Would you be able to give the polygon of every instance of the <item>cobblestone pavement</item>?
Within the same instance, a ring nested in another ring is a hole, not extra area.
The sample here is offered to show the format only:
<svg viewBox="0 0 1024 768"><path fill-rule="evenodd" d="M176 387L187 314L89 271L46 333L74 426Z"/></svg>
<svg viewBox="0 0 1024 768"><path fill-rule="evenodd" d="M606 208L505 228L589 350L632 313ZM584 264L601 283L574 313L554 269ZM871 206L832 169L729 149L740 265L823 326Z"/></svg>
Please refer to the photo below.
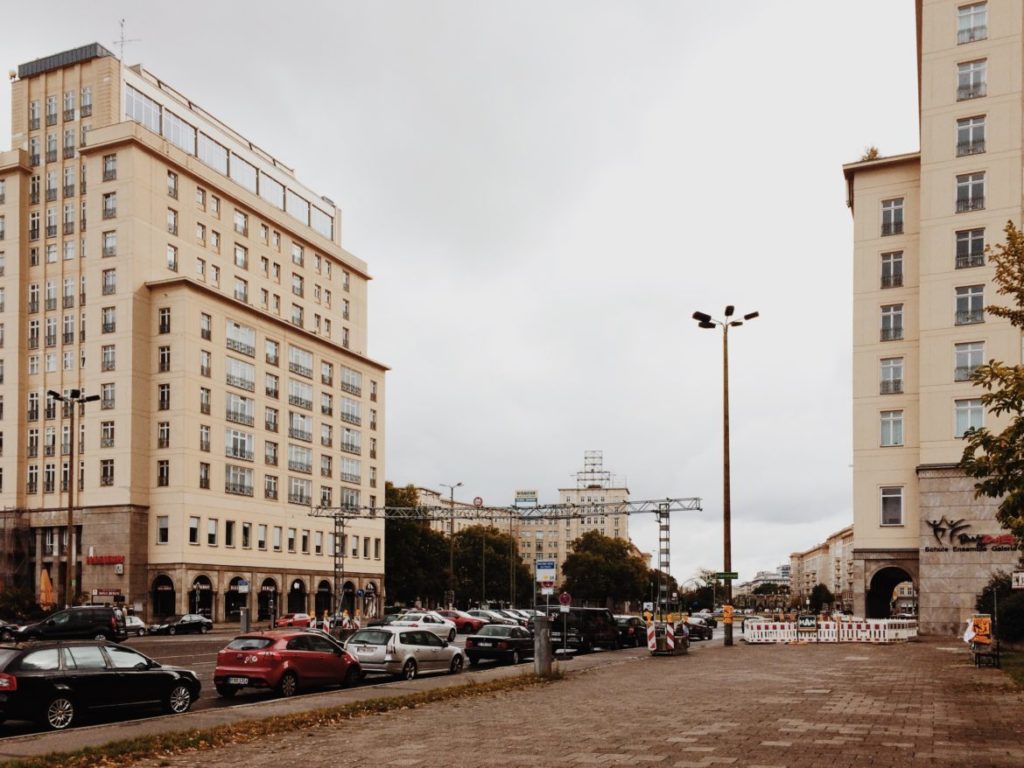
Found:
<svg viewBox="0 0 1024 768"><path fill-rule="evenodd" d="M262 742L143 762L146 768L200 765L280 768L281 764L345 766L573 766L577 765L797 767L1024 766L1024 692L999 670L973 668L962 642L935 638L903 645L702 646L686 657L608 656L608 665L573 674L549 686L374 716L340 726L297 732Z"/></svg>

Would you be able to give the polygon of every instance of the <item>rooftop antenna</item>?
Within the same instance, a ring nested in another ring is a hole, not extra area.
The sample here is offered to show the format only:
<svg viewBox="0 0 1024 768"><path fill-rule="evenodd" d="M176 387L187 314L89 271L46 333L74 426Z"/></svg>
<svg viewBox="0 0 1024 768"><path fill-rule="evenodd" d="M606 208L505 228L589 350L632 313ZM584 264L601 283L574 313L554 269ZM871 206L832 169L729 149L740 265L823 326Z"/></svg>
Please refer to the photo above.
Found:
<svg viewBox="0 0 1024 768"><path fill-rule="evenodd" d="M141 41L140 39L127 39L125 36L125 27L126 21L123 17L119 22L120 30L120 36L119 40L114 41L113 45L120 47L119 48L119 57L122 63L124 62L124 51L126 44Z"/></svg>

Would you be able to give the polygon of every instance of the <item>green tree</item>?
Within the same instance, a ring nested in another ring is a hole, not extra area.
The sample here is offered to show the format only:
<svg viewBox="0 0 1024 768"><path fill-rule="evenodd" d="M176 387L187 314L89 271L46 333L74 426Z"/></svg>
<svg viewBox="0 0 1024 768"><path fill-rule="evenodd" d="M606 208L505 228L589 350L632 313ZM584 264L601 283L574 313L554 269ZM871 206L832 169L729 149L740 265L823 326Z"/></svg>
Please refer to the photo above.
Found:
<svg viewBox="0 0 1024 768"><path fill-rule="evenodd" d="M483 601L508 603L510 596L510 557L512 565L511 573L515 580L515 594L517 605L532 605L534 600L534 584L529 568L520 558L516 540L492 525L474 525L457 532L455 538L456 601L462 607Z"/></svg>
<svg viewBox="0 0 1024 768"><path fill-rule="evenodd" d="M1006 415L1010 417L1009 424L997 433L984 427L968 430L964 437L966 442L960 465L966 475L976 479L974 495L1001 499L996 514L1001 525L1011 531L1019 544L1024 541L1024 417L1024 366L1004 364L993 359L977 368L972 375L974 385L985 390L980 399L986 410L997 416ZM1004 228L1006 241L988 249L989 262L996 266L994 280L999 294L1011 297L1011 307L989 306L985 309L989 314L1006 319L1014 326L1024 331L1024 236L1011 221Z"/></svg>
<svg viewBox="0 0 1024 768"><path fill-rule="evenodd" d="M440 602L443 598L447 583L449 549L447 539L441 534L430 529L428 521L424 520L387 518L385 522L385 581L387 596L393 603L402 604L412 603L418 599L427 604ZM397 487L388 481L385 485L385 505L390 508L411 508L417 506L418 495L414 486Z"/></svg>
<svg viewBox="0 0 1024 768"><path fill-rule="evenodd" d="M642 557L631 551L629 542L616 538L608 537L596 531L588 531L572 543L572 552L567 556L562 568L565 589L572 594L575 602L612 608L616 605L642 594L649 586L647 565Z"/></svg>
<svg viewBox="0 0 1024 768"><path fill-rule="evenodd" d="M835 598L832 592L823 584L820 583L811 589L810 598L810 608L812 612L817 613L821 611L824 605L830 605L835 602Z"/></svg>
<svg viewBox="0 0 1024 768"><path fill-rule="evenodd" d="M759 585L752 590L752 593L756 595L776 595L781 593L782 589L781 590L782 585L766 582Z"/></svg>

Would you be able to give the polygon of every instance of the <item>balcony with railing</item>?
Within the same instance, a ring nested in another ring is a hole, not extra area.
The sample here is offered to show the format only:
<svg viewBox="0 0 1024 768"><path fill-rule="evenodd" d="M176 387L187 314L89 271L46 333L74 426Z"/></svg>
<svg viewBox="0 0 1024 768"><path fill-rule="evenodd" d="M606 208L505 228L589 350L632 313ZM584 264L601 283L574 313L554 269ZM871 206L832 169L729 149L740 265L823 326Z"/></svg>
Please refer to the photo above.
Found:
<svg viewBox="0 0 1024 768"><path fill-rule="evenodd" d="M114 333L116 330L116 322L103 322L101 326L101 331L105 334Z"/></svg>
<svg viewBox="0 0 1024 768"><path fill-rule="evenodd" d="M265 464L272 466L278 466L278 457L276 453L274 454L265 454Z"/></svg>
<svg viewBox="0 0 1024 768"><path fill-rule="evenodd" d="M290 394L288 399L289 404L298 407L308 410L312 410L313 402L310 400L297 395Z"/></svg>
<svg viewBox="0 0 1024 768"><path fill-rule="evenodd" d="M977 195L975 196L963 197L956 199L956 213L980 210L984 210L985 206L985 199L983 195Z"/></svg>
<svg viewBox="0 0 1024 768"><path fill-rule="evenodd" d="M34 458L38 457L39 451L37 444L29 444L27 448L27 458Z"/></svg>
<svg viewBox="0 0 1024 768"><path fill-rule="evenodd" d="M345 482L353 483L358 484L361 480L360 475L342 472L340 474L340 479Z"/></svg>
<svg viewBox="0 0 1024 768"><path fill-rule="evenodd" d="M237 387L250 392L255 391L255 385L254 381L228 373L226 376L226 382L228 385Z"/></svg>
<svg viewBox="0 0 1024 768"><path fill-rule="evenodd" d="M333 407L322 403L321 408L321 414L327 416L333 416Z"/></svg>
<svg viewBox="0 0 1024 768"><path fill-rule="evenodd" d="M266 419L264 425L266 430L277 433L278 427L279 422L275 420Z"/></svg>
<svg viewBox="0 0 1024 768"><path fill-rule="evenodd" d="M64 146L63 151L63 155L64 159L69 159L74 158L75 154L75 146Z"/></svg>
<svg viewBox="0 0 1024 768"><path fill-rule="evenodd" d="M227 348L250 357L255 357L256 350L254 346L231 338L225 339Z"/></svg>
<svg viewBox="0 0 1024 768"><path fill-rule="evenodd" d="M886 288L903 287L903 277L902 273L896 273L894 274L883 274L881 277L881 288ZM376 400L372 396L371 400Z"/></svg>
<svg viewBox="0 0 1024 768"><path fill-rule="evenodd" d="M158 449L165 449L170 447L170 437L158 437L157 445Z"/></svg>
<svg viewBox="0 0 1024 768"><path fill-rule="evenodd" d="M957 142L956 155L962 157L986 152L985 139L976 140L961 142Z"/></svg>
<svg viewBox="0 0 1024 768"><path fill-rule="evenodd" d="M101 410L107 410L115 408L115 402L114 398L102 398L100 402Z"/></svg>
<svg viewBox="0 0 1024 768"><path fill-rule="evenodd" d="M361 417L353 414L342 411L339 415L341 420L347 423L357 426L361 426Z"/></svg>
<svg viewBox="0 0 1024 768"><path fill-rule="evenodd" d="M29 126L30 130L36 130L40 128L40 119L38 115L34 117L30 117Z"/></svg>
<svg viewBox="0 0 1024 768"><path fill-rule="evenodd" d="M53 163L57 161L57 149L47 150L45 154L45 158L47 163Z"/></svg>
<svg viewBox="0 0 1024 768"><path fill-rule="evenodd" d="M966 381L970 380L978 366L956 366L954 373L954 381Z"/></svg>
<svg viewBox="0 0 1024 768"><path fill-rule="evenodd" d="M30 165L34 167L40 165L40 155L37 153L33 154L30 154Z"/></svg>
<svg viewBox="0 0 1024 768"><path fill-rule="evenodd" d="M225 492L231 494L253 497L253 486L249 484L226 481L225 484Z"/></svg>
<svg viewBox="0 0 1024 768"><path fill-rule="evenodd" d="M67 221L63 223L62 231L64 235L69 235L74 234L75 228L75 223L71 221Z"/></svg>
<svg viewBox="0 0 1024 768"><path fill-rule="evenodd" d="M65 109L63 113L63 118L65 122L72 122L75 118L75 111L73 107L69 109Z"/></svg>
<svg viewBox="0 0 1024 768"><path fill-rule="evenodd" d="M902 326L895 326L891 327L882 327L880 334L880 341L888 341L901 340L903 337L903 330Z"/></svg>
<svg viewBox="0 0 1024 768"><path fill-rule="evenodd" d="M117 172L116 167L105 167L103 171L102 180L105 181L111 181L116 180L117 176Z"/></svg>
<svg viewBox="0 0 1024 768"><path fill-rule="evenodd" d="M896 221L888 221L882 223L881 232L881 236L888 236L902 234L903 232L903 220L898 220Z"/></svg>
<svg viewBox="0 0 1024 768"><path fill-rule="evenodd" d="M74 295L66 295L62 297L62 307L65 309L74 308Z"/></svg>
<svg viewBox="0 0 1024 768"><path fill-rule="evenodd" d="M45 228L45 233L47 238L55 237L57 234L57 224L51 224L53 225L48 224Z"/></svg>
<svg viewBox="0 0 1024 768"><path fill-rule="evenodd" d="M251 414L243 410L228 408L225 413L226 420L235 423L241 424L247 426L253 426L255 422L254 416Z"/></svg>
<svg viewBox="0 0 1024 768"><path fill-rule="evenodd" d="M987 86L985 82L959 86L957 90L957 97L958 101L968 100L983 97L987 95Z"/></svg>
<svg viewBox="0 0 1024 768"><path fill-rule="evenodd" d="M307 506L311 504L311 496L304 494L292 492L289 492L288 497L288 502L296 504L307 505Z"/></svg>
<svg viewBox="0 0 1024 768"><path fill-rule="evenodd" d="M955 325L960 325L984 323L984 309L972 309L969 310L956 311Z"/></svg>
<svg viewBox="0 0 1024 768"><path fill-rule="evenodd" d="M58 116L56 112L48 112L46 115L46 126L54 126L57 124Z"/></svg>
<svg viewBox="0 0 1024 768"><path fill-rule="evenodd" d="M38 227L33 227L29 229L29 240L35 241L39 239L40 235L40 231Z"/></svg>
<svg viewBox="0 0 1024 768"><path fill-rule="evenodd" d="M987 37L987 25L978 25L972 27L958 30L958 34L957 38L958 44L964 44L988 38Z"/></svg>
<svg viewBox="0 0 1024 768"><path fill-rule="evenodd" d="M321 384L328 386L333 386L333 376L323 373L321 375Z"/></svg>
<svg viewBox="0 0 1024 768"><path fill-rule="evenodd" d="M28 339L28 349L37 349L39 346L39 336L30 336Z"/></svg>
<svg viewBox="0 0 1024 768"><path fill-rule="evenodd" d="M312 432L298 429L296 428L289 428L288 433L291 438L308 442L312 442Z"/></svg>
<svg viewBox="0 0 1024 768"><path fill-rule="evenodd" d="M321 469L320 476L328 478L332 477L332 470L330 466L323 466L322 464Z"/></svg>
<svg viewBox="0 0 1024 768"><path fill-rule="evenodd" d="M313 372L312 368L293 362L289 362L289 371L308 378L313 378Z"/></svg>
<svg viewBox="0 0 1024 768"><path fill-rule="evenodd" d="M342 442L340 445L340 451L355 455L361 455L361 446L350 443Z"/></svg>
<svg viewBox="0 0 1024 768"><path fill-rule="evenodd" d="M312 464L304 462L289 460L288 465L289 470L308 474L312 474Z"/></svg>
<svg viewBox="0 0 1024 768"><path fill-rule="evenodd" d="M253 461L254 457L254 453L252 450L248 450L235 446L228 445L225 449L225 455L226 457L249 461Z"/></svg>
<svg viewBox="0 0 1024 768"><path fill-rule="evenodd" d="M326 447L333 447L333 439L330 437L322 434L320 442L321 446Z"/></svg>
<svg viewBox="0 0 1024 768"><path fill-rule="evenodd" d="M113 486L113 481L114 479L112 474L102 474L100 480L100 485L106 487Z"/></svg>
<svg viewBox="0 0 1024 768"><path fill-rule="evenodd" d="M903 383L902 379L885 379L880 381L880 394L899 394L903 392Z"/></svg>
<svg viewBox="0 0 1024 768"><path fill-rule="evenodd" d="M964 254L956 256L955 265L955 269L960 269L978 267L984 266L985 258L983 253L977 253L973 254Z"/></svg>
<svg viewBox="0 0 1024 768"><path fill-rule="evenodd" d="M278 500L278 493L276 488L265 488L264 497L271 500ZM265 549L265 544L262 548L260 549Z"/></svg>
<svg viewBox="0 0 1024 768"><path fill-rule="evenodd" d="M55 187L48 187L45 192L45 195L47 202L53 202L57 200L58 192Z"/></svg>
<svg viewBox="0 0 1024 768"><path fill-rule="evenodd" d="M361 396L361 387L350 383L343 380L340 384L340 389L356 396Z"/></svg>
<svg viewBox="0 0 1024 768"><path fill-rule="evenodd" d="M75 340L75 336L74 332L64 332L62 335L62 342L64 345L73 344Z"/></svg>
<svg viewBox="0 0 1024 768"><path fill-rule="evenodd" d="M114 437L110 436L101 437L100 446L102 448L113 448L115 445L115 441Z"/></svg>

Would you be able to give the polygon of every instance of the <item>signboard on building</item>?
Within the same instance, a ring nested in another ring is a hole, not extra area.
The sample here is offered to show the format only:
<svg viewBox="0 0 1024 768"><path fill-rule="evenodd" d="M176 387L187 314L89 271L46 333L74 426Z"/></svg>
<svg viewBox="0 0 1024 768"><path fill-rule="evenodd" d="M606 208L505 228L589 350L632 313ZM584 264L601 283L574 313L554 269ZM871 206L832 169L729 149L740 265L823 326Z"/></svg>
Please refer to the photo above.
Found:
<svg viewBox="0 0 1024 768"><path fill-rule="evenodd" d="M537 560L535 565L536 569L536 581L543 584L552 583L556 581L557 577L557 565L555 560Z"/></svg>
<svg viewBox="0 0 1024 768"><path fill-rule="evenodd" d="M516 490L515 495L515 505L538 505L538 492L535 490Z"/></svg>
<svg viewBox="0 0 1024 768"><path fill-rule="evenodd" d="M1017 571L1012 573L1012 589L1024 589L1024 571Z"/></svg>

